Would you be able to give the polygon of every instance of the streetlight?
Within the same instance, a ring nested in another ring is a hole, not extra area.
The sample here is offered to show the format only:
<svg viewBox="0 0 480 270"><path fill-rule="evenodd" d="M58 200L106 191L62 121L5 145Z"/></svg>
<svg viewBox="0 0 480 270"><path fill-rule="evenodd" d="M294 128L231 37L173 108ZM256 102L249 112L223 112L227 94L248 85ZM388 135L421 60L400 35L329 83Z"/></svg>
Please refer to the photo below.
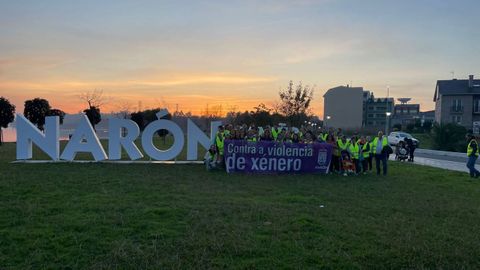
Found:
<svg viewBox="0 0 480 270"><path fill-rule="evenodd" d="M327 121L324 121L324 125L326 129L327 127L327 123L331 118L331 116L327 115L326 118Z"/></svg>
<svg viewBox="0 0 480 270"><path fill-rule="evenodd" d="M391 112L386 112L386 121L385 126L386 124L385 131L386 129L385 135L388 136L389 130L389 122L391 114Z"/></svg>

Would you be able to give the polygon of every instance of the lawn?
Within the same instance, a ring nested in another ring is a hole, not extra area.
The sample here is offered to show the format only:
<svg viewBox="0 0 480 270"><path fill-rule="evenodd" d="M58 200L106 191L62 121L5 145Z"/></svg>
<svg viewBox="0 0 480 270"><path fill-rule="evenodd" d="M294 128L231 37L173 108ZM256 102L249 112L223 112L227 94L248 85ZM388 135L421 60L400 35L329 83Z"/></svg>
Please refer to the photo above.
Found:
<svg viewBox="0 0 480 270"><path fill-rule="evenodd" d="M0 147L0 206L0 269L137 269L260 268L279 269L290 268L371 269L412 268L479 269L480 262L480 183L460 173L402 163L391 163L390 175L386 177L373 175L354 177L307 175L257 176L253 175L228 175L222 172L206 172L201 165L103 164L58 163L54 164L13 164L15 144L9 143Z"/></svg>
<svg viewBox="0 0 480 270"><path fill-rule="evenodd" d="M434 149L433 145L433 141L432 134L426 133L415 133L410 135L412 135L412 136L420 141L420 148L427 149Z"/></svg>

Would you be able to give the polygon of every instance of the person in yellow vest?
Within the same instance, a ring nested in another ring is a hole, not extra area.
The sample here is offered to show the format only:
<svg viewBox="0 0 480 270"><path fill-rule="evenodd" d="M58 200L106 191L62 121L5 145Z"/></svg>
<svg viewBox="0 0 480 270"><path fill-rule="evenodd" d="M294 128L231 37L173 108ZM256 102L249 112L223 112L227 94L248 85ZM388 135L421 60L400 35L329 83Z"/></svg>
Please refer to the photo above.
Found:
<svg viewBox="0 0 480 270"><path fill-rule="evenodd" d="M373 162L375 154L376 149L375 148L373 143L374 137L367 136L367 140L370 144L370 156L369 171L372 171L373 169Z"/></svg>
<svg viewBox="0 0 480 270"><path fill-rule="evenodd" d="M275 142L277 140L278 136L278 128L276 126L272 126L271 129L272 136Z"/></svg>
<svg viewBox="0 0 480 270"><path fill-rule="evenodd" d="M329 134L327 130L325 129L323 130L322 131L319 136L319 139L320 137L322 141L325 142L327 141L327 138Z"/></svg>
<svg viewBox="0 0 480 270"><path fill-rule="evenodd" d="M247 133L247 138L246 138L248 142L257 142L258 140L258 132L256 127L253 127L249 129Z"/></svg>
<svg viewBox="0 0 480 270"><path fill-rule="evenodd" d="M371 165L371 144L369 140L367 140L363 135L359 141L359 145L361 146L361 160L362 170L365 175L369 170L369 161ZM370 139L369 136L368 139Z"/></svg>
<svg viewBox="0 0 480 270"><path fill-rule="evenodd" d="M359 174L361 169L360 166L360 147L358 143L356 136L352 137L349 144L348 145L348 150L351 155L352 159L353 164L354 162L355 168L355 173L358 174Z"/></svg>
<svg viewBox="0 0 480 270"><path fill-rule="evenodd" d="M383 175L387 175L387 165L388 155L386 151L386 149L388 145L388 137L384 136L382 131L380 131L379 130L377 138L376 136L373 141L374 153L377 175L380 175L381 171L380 167L380 163L382 163Z"/></svg>
<svg viewBox="0 0 480 270"><path fill-rule="evenodd" d="M224 152L224 143L225 137L224 135L225 131L223 126L219 126L218 129L217 133L215 137L215 145L217 149L217 163L222 164L223 164Z"/></svg>
<svg viewBox="0 0 480 270"><path fill-rule="evenodd" d="M341 159L343 150L348 152L348 148L349 142L344 135L341 135L337 141L337 143L339 154L339 164L340 172L341 174L345 173L344 170L342 163L342 159Z"/></svg>
<svg viewBox="0 0 480 270"><path fill-rule="evenodd" d="M480 173L475 167L475 164L479 154L478 142L477 142L475 137L471 134L466 135L468 142L467 151L467 155L468 159L466 165L469 170L470 176L475 178L479 177Z"/></svg>
<svg viewBox="0 0 480 270"><path fill-rule="evenodd" d="M346 137L347 136L342 136L337 140L338 146L340 151L346 151L348 150L349 142Z"/></svg>

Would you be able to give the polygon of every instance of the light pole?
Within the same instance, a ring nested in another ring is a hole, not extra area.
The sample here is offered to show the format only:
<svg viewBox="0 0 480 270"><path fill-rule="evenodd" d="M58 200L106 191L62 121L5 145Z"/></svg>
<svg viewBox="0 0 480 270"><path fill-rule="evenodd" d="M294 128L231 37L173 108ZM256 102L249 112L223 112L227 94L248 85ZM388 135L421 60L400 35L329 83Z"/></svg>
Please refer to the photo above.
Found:
<svg viewBox="0 0 480 270"><path fill-rule="evenodd" d="M386 112L386 121L385 126L386 124L385 131L385 135L388 136L389 130L389 124L391 113L392 112Z"/></svg>
<svg viewBox="0 0 480 270"><path fill-rule="evenodd" d="M326 120L328 121L324 121L325 123L324 122L325 128L329 127L327 126L327 122L331 119L331 116L326 116Z"/></svg>

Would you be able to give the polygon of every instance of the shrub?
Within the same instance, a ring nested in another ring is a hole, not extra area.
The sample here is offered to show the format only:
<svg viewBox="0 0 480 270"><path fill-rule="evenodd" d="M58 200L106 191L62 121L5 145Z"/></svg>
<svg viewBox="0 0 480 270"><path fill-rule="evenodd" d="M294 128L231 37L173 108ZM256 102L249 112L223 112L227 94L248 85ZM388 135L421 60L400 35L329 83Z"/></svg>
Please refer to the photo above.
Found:
<svg viewBox="0 0 480 270"><path fill-rule="evenodd" d="M465 136L467 132L466 128L457 124L452 123L444 124L439 124L435 123L433 126L433 130L432 134L433 138L433 145L434 149L447 151L451 151L464 152L466 148L466 143Z"/></svg>

